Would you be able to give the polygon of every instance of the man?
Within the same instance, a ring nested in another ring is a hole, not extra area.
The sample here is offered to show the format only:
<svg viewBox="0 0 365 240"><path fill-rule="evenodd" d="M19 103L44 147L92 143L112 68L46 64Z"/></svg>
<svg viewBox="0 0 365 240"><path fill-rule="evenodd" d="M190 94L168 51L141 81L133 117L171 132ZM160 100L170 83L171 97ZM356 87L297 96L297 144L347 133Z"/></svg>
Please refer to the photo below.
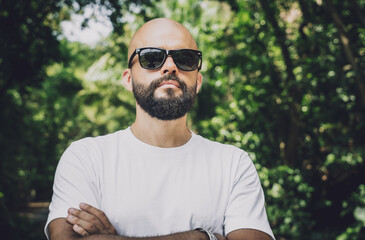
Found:
<svg viewBox="0 0 365 240"><path fill-rule="evenodd" d="M123 72L123 82L125 87L134 94L136 101L136 119L131 127L105 136L83 139L73 143L64 153L57 168L49 217L45 229L46 233L52 240L65 239L161 239L165 240L192 239L226 239L230 240L253 239L274 239L265 211L263 193L257 173L247 153L235 147L210 141L192 133L186 126L187 113L191 108L202 83L202 77L199 72L202 61L202 55L188 30L177 22L167 19L154 19L141 27L132 38L129 48L129 68Z"/></svg>

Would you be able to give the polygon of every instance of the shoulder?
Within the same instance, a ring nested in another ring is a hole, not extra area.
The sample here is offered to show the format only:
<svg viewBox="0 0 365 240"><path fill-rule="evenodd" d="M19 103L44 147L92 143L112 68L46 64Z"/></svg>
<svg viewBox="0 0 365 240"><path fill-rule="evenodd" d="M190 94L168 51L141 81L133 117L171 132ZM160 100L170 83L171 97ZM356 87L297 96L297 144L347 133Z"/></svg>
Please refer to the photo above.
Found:
<svg viewBox="0 0 365 240"><path fill-rule="evenodd" d="M117 151L119 146L123 145L122 141L125 130L121 130L110 134L94 137L88 137L77 140L71 143L69 147L65 150L61 158L61 162L73 162L73 161L89 163L92 162L98 162L106 155L111 154L116 151Z"/></svg>
<svg viewBox="0 0 365 240"><path fill-rule="evenodd" d="M125 139L125 138L127 134L127 129L123 130L120 130L113 133L108 134L94 137L88 137L77 140L71 143L70 148L73 149L86 149L84 150L101 149L111 147L118 144Z"/></svg>
<svg viewBox="0 0 365 240"><path fill-rule="evenodd" d="M206 138L199 135L197 135L195 136L199 139L201 148L202 150L216 153L219 152L223 152L221 153L232 155L230 154L237 155L243 157L248 156L248 153L242 149L239 148L233 145L228 144L219 142L212 140Z"/></svg>
<svg viewBox="0 0 365 240"><path fill-rule="evenodd" d="M197 138L199 138L199 142L198 147L199 154L203 154L206 158L207 157L213 162L219 163L223 168L229 168L233 171L243 165L244 168L250 167L252 161L247 152L235 146L229 144L221 143L216 141L210 140L201 136L197 135Z"/></svg>

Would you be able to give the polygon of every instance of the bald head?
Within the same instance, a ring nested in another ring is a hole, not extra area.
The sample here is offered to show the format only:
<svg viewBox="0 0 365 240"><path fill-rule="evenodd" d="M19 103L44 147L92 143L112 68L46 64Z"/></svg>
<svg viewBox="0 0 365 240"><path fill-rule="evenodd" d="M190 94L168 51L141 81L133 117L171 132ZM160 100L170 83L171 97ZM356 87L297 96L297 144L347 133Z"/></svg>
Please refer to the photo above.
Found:
<svg viewBox="0 0 365 240"><path fill-rule="evenodd" d="M171 50L174 49L180 49L185 48L194 49L198 49L195 41L188 30L181 24L173 20L164 18L158 18L147 22L140 28L137 31L132 38L129 46L128 53L128 59L136 48L147 47L157 47Z"/></svg>

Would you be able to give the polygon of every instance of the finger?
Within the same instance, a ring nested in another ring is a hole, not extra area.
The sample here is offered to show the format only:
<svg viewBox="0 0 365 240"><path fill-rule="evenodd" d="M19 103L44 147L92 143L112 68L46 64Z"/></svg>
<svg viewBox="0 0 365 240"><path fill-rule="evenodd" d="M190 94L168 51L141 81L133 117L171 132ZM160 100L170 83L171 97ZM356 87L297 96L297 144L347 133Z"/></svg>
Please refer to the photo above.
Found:
<svg viewBox="0 0 365 240"><path fill-rule="evenodd" d="M218 240L226 240L226 238L222 235L218 234L214 234Z"/></svg>
<svg viewBox="0 0 365 240"><path fill-rule="evenodd" d="M97 225L96 223L86 220L85 220L74 215L69 213L66 219L70 224L77 225L85 230L89 233L91 234L98 233L100 232L96 225ZM100 222L99 225L101 224Z"/></svg>
<svg viewBox="0 0 365 240"><path fill-rule="evenodd" d="M74 226L73 224L73 230L80 235L85 237L86 236L90 235L89 234L86 230L79 226L80 225L75 224Z"/></svg>
<svg viewBox="0 0 365 240"><path fill-rule="evenodd" d="M97 217L101 222L107 230L107 233L116 234L116 230L115 229L107 217L104 212L88 204L84 203L80 203L80 209L84 211Z"/></svg>
<svg viewBox="0 0 365 240"><path fill-rule="evenodd" d="M76 209L74 208L70 208L68 212L68 213L94 225L100 230L104 229L104 225L103 224L98 217L85 211Z"/></svg>

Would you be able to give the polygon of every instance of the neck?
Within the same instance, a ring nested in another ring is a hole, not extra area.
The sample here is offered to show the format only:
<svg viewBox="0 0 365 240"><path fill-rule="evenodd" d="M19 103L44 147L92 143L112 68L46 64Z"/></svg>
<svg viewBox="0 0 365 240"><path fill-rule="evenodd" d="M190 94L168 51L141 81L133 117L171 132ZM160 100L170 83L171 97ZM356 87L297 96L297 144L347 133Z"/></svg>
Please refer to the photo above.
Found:
<svg viewBox="0 0 365 240"><path fill-rule="evenodd" d="M176 120L165 121L150 117L147 113L137 110L136 117L136 121L132 124L131 129L133 134L140 140L146 143L154 146L166 148L177 147L183 145L189 141L191 137L191 133L186 124L186 115Z"/></svg>

